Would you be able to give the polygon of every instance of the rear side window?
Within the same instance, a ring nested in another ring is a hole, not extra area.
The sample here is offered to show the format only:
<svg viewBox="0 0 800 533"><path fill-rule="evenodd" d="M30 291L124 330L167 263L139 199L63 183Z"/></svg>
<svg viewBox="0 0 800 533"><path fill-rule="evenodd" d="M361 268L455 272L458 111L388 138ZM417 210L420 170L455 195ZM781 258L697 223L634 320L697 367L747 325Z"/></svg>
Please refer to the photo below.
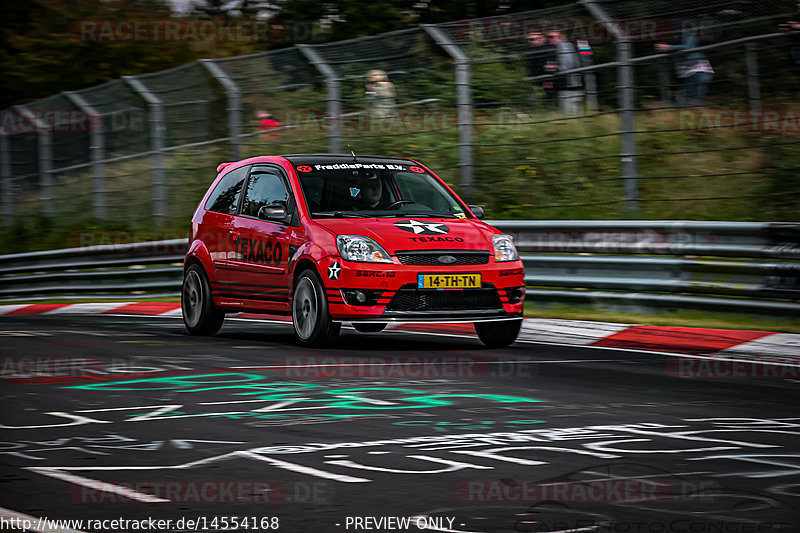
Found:
<svg viewBox="0 0 800 533"><path fill-rule="evenodd" d="M227 214L235 214L238 206L243 185L248 173L250 166L248 165L234 170L225 175L215 188L206 203L206 209L210 211Z"/></svg>

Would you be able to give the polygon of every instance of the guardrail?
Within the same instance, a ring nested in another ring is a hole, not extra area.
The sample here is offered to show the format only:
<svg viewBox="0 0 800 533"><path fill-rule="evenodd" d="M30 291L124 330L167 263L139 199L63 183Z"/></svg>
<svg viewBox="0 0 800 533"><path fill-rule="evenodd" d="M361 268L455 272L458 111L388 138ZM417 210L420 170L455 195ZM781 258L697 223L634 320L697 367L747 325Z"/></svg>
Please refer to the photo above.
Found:
<svg viewBox="0 0 800 533"><path fill-rule="evenodd" d="M486 222L514 236L525 266L528 301L543 303L572 302L593 304L601 307L652 308L699 308L789 316L800 315L800 223L687 222L677 221L497 221ZM181 282L181 264L187 243L186 238L124 245L107 245L0 256L0 298L7 300L62 296L89 295L99 298L179 294Z"/></svg>

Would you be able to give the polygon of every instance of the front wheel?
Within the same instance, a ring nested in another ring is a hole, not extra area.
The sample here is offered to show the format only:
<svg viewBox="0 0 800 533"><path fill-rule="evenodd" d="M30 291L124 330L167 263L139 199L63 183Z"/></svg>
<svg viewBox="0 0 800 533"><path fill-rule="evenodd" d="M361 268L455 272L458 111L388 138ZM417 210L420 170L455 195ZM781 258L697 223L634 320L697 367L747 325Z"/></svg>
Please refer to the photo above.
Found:
<svg viewBox="0 0 800 533"><path fill-rule="evenodd" d="M516 320L492 322L479 322L474 324L476 332L479 338L486 347L495 348L508 346L516 340L522 325L522 320Z"/></svg>
<svg viewBox="0 0 800 533"><path fill-rule="evenodd" d="M209 281L202 267L196 264L192 264L185 270L181 294L181 304L183 320L188 331L194 335L211 336L218 332L224 321L224 313L215 307L212 300Z"/></svg>
<svg viewBox="0 0 800 533"><path fill-rule="evenodd" d="M296 337L299 344L309 346L320 346L334 341L338 336L341 325L331 321L329 310L322 283L318 275L313 270L305 270L300 275L295 284L292 303L292 321Z"/></svg>

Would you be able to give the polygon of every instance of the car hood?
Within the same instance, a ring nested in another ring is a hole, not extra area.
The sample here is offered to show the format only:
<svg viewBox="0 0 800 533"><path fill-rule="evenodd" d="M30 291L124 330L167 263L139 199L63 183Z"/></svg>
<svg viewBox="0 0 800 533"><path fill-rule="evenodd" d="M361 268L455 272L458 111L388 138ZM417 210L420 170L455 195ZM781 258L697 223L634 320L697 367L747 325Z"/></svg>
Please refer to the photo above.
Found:
<svg viewBox="0 0 800 533"><path fill-rule="evenodd" d="M336 219L315 219L315 222L338 235L360 235L371 238L385 248L392 256L398 251L417 250L444 250L448 249L492 251L492 235L498 231L475 219L433 218L415 218L358 218Z"/></svg>

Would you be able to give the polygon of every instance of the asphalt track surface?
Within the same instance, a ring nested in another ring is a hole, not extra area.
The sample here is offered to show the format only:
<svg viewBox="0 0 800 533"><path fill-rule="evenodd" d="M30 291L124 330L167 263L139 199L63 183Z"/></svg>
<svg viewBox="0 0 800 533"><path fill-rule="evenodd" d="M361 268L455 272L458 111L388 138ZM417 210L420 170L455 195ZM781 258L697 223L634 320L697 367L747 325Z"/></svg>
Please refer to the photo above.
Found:
<svg viewBox="0 0 800 533"><path fill-rule="evenodd" d="M0 319L0 351L4 365L0 409L0 530L19 531L13 517L60 519L172 519L172 524L138 531L221 531L226 517L229 531L430 531L505 532L518 531L697 532L800 531L800 423L796 380L765 376L693 378L679 371L681 358L643 352L523 343L500 350L484 350L476 338L401 332L362 334L345 328L337 346L320 351L296 347L289 325L230 319L214 338L188 337L179 318L104 316L12 317ZM23 372L25 357L56 376L10 374L15 364ZM68 528L80 531L125 531L134 529L85 523ZM203 521L191 526L180 518Z"/></svg>

